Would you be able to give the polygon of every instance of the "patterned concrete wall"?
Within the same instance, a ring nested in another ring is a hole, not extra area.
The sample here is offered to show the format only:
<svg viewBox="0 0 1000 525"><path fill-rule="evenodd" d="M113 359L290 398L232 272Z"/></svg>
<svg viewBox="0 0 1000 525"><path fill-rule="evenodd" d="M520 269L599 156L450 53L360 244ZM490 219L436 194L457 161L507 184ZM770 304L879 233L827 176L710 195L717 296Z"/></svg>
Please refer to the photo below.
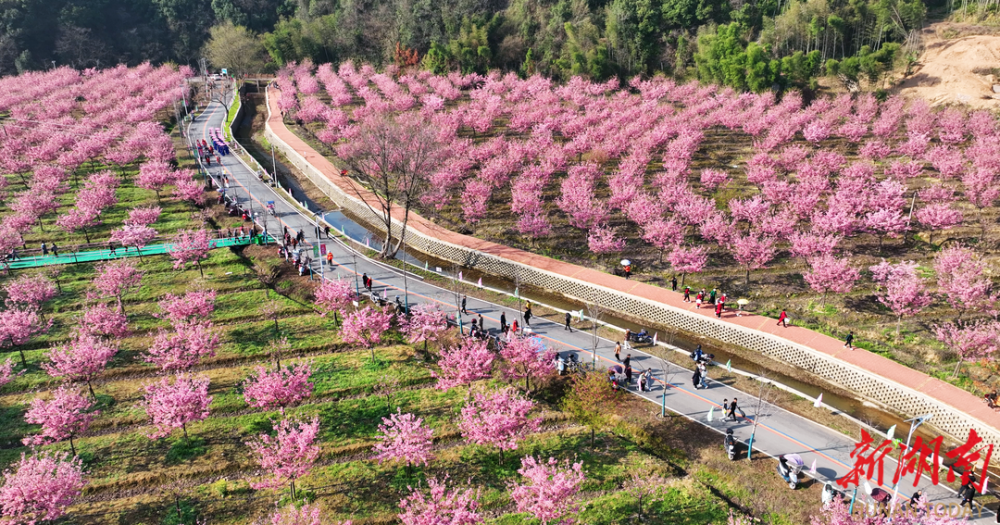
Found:
<svg viewBox="0 0 1000 525"><path fill-rule="evenodd" d="M781 338L636 297L621 292L542 270L439 240L410 228L407 232L407 244L423 253L492 275L503 277L557 293L582 302L598 302L608 309L656 324L706 336L721 343L738 346L793 365L893 411L910 416L933 414L932 425L963 443L971 427L987 442L1000 447L1000 431L913 389L858 368L812 349ZM265 135L292 163L342 208L372 225L381 225L380 218L354 195L348 194L308 163L304 157L282 141L266 126Z"/></svg>

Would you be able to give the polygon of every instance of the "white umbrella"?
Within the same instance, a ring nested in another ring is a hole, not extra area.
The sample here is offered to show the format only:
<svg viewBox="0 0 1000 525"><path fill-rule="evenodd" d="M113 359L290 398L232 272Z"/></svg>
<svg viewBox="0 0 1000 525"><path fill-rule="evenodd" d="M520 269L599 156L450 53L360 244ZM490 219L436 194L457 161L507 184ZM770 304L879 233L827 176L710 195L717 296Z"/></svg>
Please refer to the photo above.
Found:
<svg viewBox="0 0 1000 525"><path fill-rule="evenodd" d="M626 259L624 259L620 261L620 264L623 266L627 266L631 264L630 260Z"/></svg>

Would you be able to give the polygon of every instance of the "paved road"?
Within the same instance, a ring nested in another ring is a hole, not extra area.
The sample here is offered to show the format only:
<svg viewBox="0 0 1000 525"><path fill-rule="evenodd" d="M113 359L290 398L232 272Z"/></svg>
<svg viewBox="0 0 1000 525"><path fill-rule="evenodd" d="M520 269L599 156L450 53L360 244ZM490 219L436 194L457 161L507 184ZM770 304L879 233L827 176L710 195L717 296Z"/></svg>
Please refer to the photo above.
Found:
<svg viewBox="0 0 1000 525"><path fill-rule="evenodd" d="M767 406L758 414L753 413L751 397L723 383L710 380L708 389L695 390L691 383L691 371L669 364L666 377L660 360L638 350L632 350L632 367L638 369L652 368L657 379L651 392L633 392L659 405L664 401L667 409L699 422L720 432L719 443L726 428L733 428L738 439L748 441L754 417L760 419L754 442L755 455L761 452L771 456L793 453L801 454L807 470L815 464L815 473L809 474L822 482L839 478L847 474L854 463L850 456L855 444L852 438L774 406ZM327 272L327 277L340 276L353 279L356 273L366 273L374 279L376 292L387 294L390 299L401 294L404 286L401 272L354 253L344 245L315 235L315 222L281 198L233 155L222 158L222 168L228 176L232 187L243 206L261 210L266 201L275 201L278 222L292 231L303 231L308 244L324 244L333 254L337 269ZM547 344L559 352L576 352L581 361L590 362L592 342L590 333L565 331L562 325L538 319L531 328ZM452 311L455 307L453 294L410 275L407 282L410 304L433 301ZM484 317L487 327L498 328L500 313L505 312L508 323L517 317L518 311L469 297L467 310ZM192 125L190 132L193 139L208 138L208 127L222 127L225 109L219 103L212 103ZM932 485L926 475L916 484L932 503L957 504L958 500L953 491L945 487ZM739 398L747 417L735 422L724 422L721 406L723 399ZM616 364L613 342L601 339L596 355L599 369ZM877 485L891 492L896 462L888 459L885 463L885 483ZM899 494L906 499L915 491L911 473L900 481ZM266 216L268 232L281 234L274 218ZM993 513L985 511L975 522L993 523ZM209 171L218 175L220 168L213 164ZM908 428L896 431L905 434Z"/></svg>

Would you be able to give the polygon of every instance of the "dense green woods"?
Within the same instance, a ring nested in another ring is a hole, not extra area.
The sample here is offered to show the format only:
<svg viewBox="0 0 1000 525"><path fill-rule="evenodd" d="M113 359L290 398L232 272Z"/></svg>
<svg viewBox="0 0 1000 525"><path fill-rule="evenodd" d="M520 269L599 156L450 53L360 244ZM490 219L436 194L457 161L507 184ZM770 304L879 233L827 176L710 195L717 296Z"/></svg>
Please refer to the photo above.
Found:
<svg viewBox="0 0 1000 525"><path fill-rule="evenodd" d="M908 35L923 24L926 8L921 0L6 0L1 4L0 73L57 66L90 67L100 64L174 61L195 65L200 57L210 55L210 28L228 23L246 28L256 50L245 67L272 69L289 62L309 58L318 63L353 59L381 65L421 60L425 68L484 72L496 68L528 74L541 73L559 79L581 74L597 80L660 72L727 84L740 89L758 90L789 86L808 87L829 58L844 81L871 80L905 52Z"/></svg>

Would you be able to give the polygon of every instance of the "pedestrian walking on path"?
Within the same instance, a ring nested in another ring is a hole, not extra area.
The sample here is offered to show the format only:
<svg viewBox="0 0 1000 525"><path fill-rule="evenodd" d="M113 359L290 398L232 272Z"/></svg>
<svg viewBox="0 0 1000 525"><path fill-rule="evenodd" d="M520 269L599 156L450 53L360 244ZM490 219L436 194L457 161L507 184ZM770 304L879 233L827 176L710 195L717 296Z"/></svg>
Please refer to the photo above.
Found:
<svg viewBox="0 0 1000 525"><path fill-rule="evenodd" d="M58 248L55 242L53 242L51 248L53 256L58 256Z"/></svg>
<svg viewBox="0 0 1000 525"><path fill-rule="evenodd" d="M676 292L677 290L677 281L676 276L673 276L671 280L671 285L672 291Z"/></svg>
<svg viewBox="0 0 1000 525"><path fill-rule="evenodd" d="M698 293L696 296L695 302L696 304L696 308L700 309L701 305L703 301L703 293Z"/></svg>
<svg viewBox="0 0 1000 525"><path fill-rule="evenodd" d="M502 312L500 318L500 329L502 333L506 333L508 328L506 319L505 312Z"/></svg>
<svg viewBox="0 0 1000 525"><path fill-rule="evenodd" d="M780 314L778 320L777 324L782 326L787 327L786 318L787 320L787 315L785 310L783 309Z"/></svg>
<svg viewBox="0 0 1000 525"><path fill-rule="evenodd" d="M615 349L614 353L615 353L616 360L621 363L620 352L621 354L621 349L622 347L620 342L616 342Z"/></svg>
<svg viewBox="0 0 1000 525"><path fill-rule="evenodd" d="M724 303L720 302L716 305L716 314L717 318L721 318L723 308L723 304Z"/></svg>
<svg viewBox="0 0 1000 525"><path fill-rule="evenodd" d="M713 288L710 293L709 299L709 303L711 304L715 304L716 302L717 289Z"/></svg>
<svg viewBox="0 0 1000 525"><path fill-rule="evenodd" d="M526 326L530 327L530 319L532 316L531 306L529 302L525 309L523 317L524 317L524 321Z"/></svg>
<svg viewBox="0 0 1000 525"><path fill-rule="evenodd" d="M464 314L468 314L468 312L466 308L467 304L467 296L463 296L461 302L461 312Z"/></svg>
<svg viewBox="0 0 1000 525"><path fill-rule="evenodd" d="M853 341L854 337L853 331L850 331L845 340L845 344L844 347L849 348L852 350L854 349L853 345Z"/></svg>
<svg viewBox="0 0 1000 525"><path fill-rule="evenodd" d="M47 246L45 242L42 242L41 245L41 249L43 253L43 256L47 256L48 254L48 250Z"/></svg>
<svg viewBox="0 0 1000 525"><path fill-rule="evenodd" d="M478 314L479 325L481 330L485 331L485 324L483 316L480 314Z"/></svg>
<svg viewBox="0 0 1000 525"><path fill-rule="evenodd" d="M566 312L565 315L565 331L569 331L572 332L571 325L571 316L570 312Z"/></svg>
<svg viewBox="0 0 1000 525"><path fill-rule="evenodd" d="M726 416L727 420L737 421L736 412L738 408L737 399L735 397L729 405Z"/></svg>
<svg viewBox="0 0 1000 525"><path fill-rule="evenodd" d="M690 287L685 287L684 292L684 296L683 298L684 302L690 302Z"/></svg>
<svg viewBox="0 0 1000 525"><path fill-rule="evenodd" d="M625 372L626 380L626 386L629 386L631 384L632 372L631 365L630 367L631 361L631 354L627 354L625 359L623 361L623 367Z"/></svg>

